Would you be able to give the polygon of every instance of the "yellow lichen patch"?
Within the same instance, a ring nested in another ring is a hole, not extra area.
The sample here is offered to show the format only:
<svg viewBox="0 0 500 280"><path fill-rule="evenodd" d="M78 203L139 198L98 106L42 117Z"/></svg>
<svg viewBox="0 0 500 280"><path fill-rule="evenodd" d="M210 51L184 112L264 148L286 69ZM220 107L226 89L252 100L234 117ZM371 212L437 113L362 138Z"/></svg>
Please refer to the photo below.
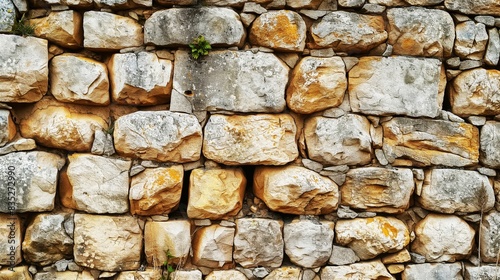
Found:
<svg viewBox="0 0 500 280"><path fill-rule="evenodd" d="M287 15L281 14L276 17L275 34L274 39L281 41L286 44L290 44L292 45L296 43L299 39L298 26L292 21L290 19Z"/></svg>
<svg viewBox="0 0 500 280"><path fill-rule="evenodd" d="M394 238L397 236L398 232L398 230L390 224L386 222L385 222L381 224L381 229L383 234L388 237Z"/></svg>

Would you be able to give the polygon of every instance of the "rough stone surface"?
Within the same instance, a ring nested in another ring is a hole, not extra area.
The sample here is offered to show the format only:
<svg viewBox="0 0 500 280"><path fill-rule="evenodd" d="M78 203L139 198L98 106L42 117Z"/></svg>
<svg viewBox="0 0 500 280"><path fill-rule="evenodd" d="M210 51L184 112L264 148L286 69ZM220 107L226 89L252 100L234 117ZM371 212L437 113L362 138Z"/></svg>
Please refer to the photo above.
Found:
<svg viewBox="0 0 500 280"><path fill-rule="evenodd" d="M283 260L283 252L284 244L281 232L283 227L283 222L275 220L262 219L258 218L244 218L236 220L236 234L234 240L234 248L233 257L235 262L246 268L250 268L259 266L270 267L280 267Z"/></svg>
<svg viewBox="0 0 500 280"><path fill-rule="evenodd" d="M320 47L332 47L335 52L359 53L366 52L386 41L388 35L384 28L384 19L380 16L364 15L350 12L340 11L335 11L329 13L314 23L311 27L310 31L316 45ZM354 30L353 26L357 26Z"/></svg>
<svg viewBox="0 0 500 280"><path fill-rule="evenodd" d="M77 271L52 271L48 272L39 272L35 275L34 280L50 280L54 279L61 280L72 280L76 279L81 280L93 280L94 278L90 272L88 271L77 272ZM124 278L119 278L122 279Z"/></svg>
<svg viewBox="0 0 500 280"><path fill-rule="evenodd" d="M410 201L415 185L413 178L413 172L409 169L390 169L375 167L367 167L348 170L345 183L341 186L340 191L342 200L341 204L354 208L374 212L397 213L402 212L409 207Z"/></svg>
<svg viewBox="0 0 500 280"><path fill-rule="evenodd" d="M0 109L0 147L1 147L8 143L9 141L13 140L17 132L16 126L12 119L12 115L10 111L6 110Z"/></svg>
<svg viewBox="0 0 500 280"><path fill-rule="evenodd" d="M480 60L483 58L488 41L488 35L484 24L480 23L475 23L472 21L467 21L462 23L457 24L456 29L456 36L455 45L454 49L456 54L463 59L467 59Z"/></svg>
<svg viewBox="0 0 500 280"><path fill-rule="evenodd" d="M445 11L434 9L429 9L418 7L412 7L408 8L397 8L389 9L387 13L389 28L389 38L388 43L392 45L394 54L405 55L435 57L449 57L452 53L455 36L455 30L452 17Z"/></svg>
<svg viewBox="0 0 500 280"><path fill-rule="evenodd" d="M202 272L198 270L176 270L171 274L173 278L173 279L180 280L202 280ZM151 279L151 280L155 280L158 278L153 278L155 279ZM132 280L136 280L134 279L129 279Z"/></svg>
<svg viewBox="0 0 500 280"><path fill-rule="evenodd" d="M423 264L408 264L402 274L402 279L405 280L438 279L463 280L461 272L462 272L462 267L460 263L454 263L450 264L442 263L427 263Z"/></svg>
<svg viewBox="0 0 500 280"><path fill-rule="evenodd" d="M245 189L247 181L242 169L238 168L218 168L214 169L195 169L191 171L187 212L188 218L199 219L207 219L216 220L223 219L235 216L241 209L243 205L243 200L245 193Z"/></svg>
<svg viewBox="0 0 500 280"><path fill-rule="evenodd" d="M8 269L11 267L5 267L0 270L0 280L8 280L12 279L21 280L32 280L32 278L27 266L18 266L13 268L13 270Z"/></svg>
<svg viewBox="0 0 500 280"><path fill-rule="evenodd" d="M235 280L247 280L248 278L242 273L236 270L221 270L217 271L213 271L209 274L206 276L205 280L224 280L228 279Z"/></svg>
<svg viewBox="0 0 500 280"><path fill-rule="evenodd" d="M478 162L479 152L479 136L478 129L470 124L436 120L401 118L398 117L382 124L384 132L383 149L385 155L393 165L408 165L413 163L416 166L440 165L451 166L466 166L474 164Z"/></svg>
<svg viewBox="0 0 500 280"><path fill-rule="evenodd" d="M1 0L0 3L0 32L11 32L14 24L16 20L16 14L15 7L13 2L9 0Z"/></svg>
<svg viewBox="0 0 500 280"><path fill-rule="evenodd" d="M212 225L210 226L201 228L196 231L193 236L193 257L192 262L196 265L215 268L222 267L226 264L232 263L232 259L233 245L235 230L234 228L225 227L217 225Z"/></svg>
<svg viewBox="0 0 500 280"><path fill-rule="evenodd" d="M339 220L336 225L335 230L335 239L337 244L347 246L355 251L357 255L361 260L365 260L373 258L382 253L399 251L405 247L410 242L410 238L408 230L405 224L401 221L393 217L377 217L368 218L358 218L350 220Z"/></svg>
<svg viewBox="0 0 500 280"><path fill-rule="evenodd" d="M344 61L339 57L319 58L317 57L304 57L294 69L286 93L286 98L288 107L295 112L302 114L307 114L338 106L342 103L347 85L346 71Z"/></svg>
<svg viewBox="0 0 500 280"><path fill-rule="evenodd" d="M329 259L328 263L332 265L346 265L354 263L359 261L360 259L359 258L354 251L350 248L334 245L333 245L332 249L332 253Z"/></svg>
<svg viewBox="0 0 500 280"><path fill-rule="evenodd" d="M374 115L405 115L413 117L429 117L433 118L439 115L442 106L446 81L444 69L439 60L430 58L397 57L361 57L358 64L349 71L348 85L350 104L353 111Z"/></svg>
<svg viewBox="0 0 500 280"><path fill-rule="evenodd" d="M378 260L375 261L352 264L347 266L328 266L324 267L321 271L321 279L353 279L382 280L394 280L395 278L390 274L382 263Z"/></svg>
<svg viewBox="0 0 500 280"><path fill-rule="evenodd" d="M74 253L75 261L78 265L92 269L107 271L137 270L140 265L142 246L143 233L136 218L129 216L117 216L97 215L83 214L75 213L74 218L75 227L74 234Z"/></svg>
<svg viewBox="0 0 500 280"><path fill-rule="evenodd" d="M337 118L313 117L306 120L304 130L304 135L307 146L307 151L310 159L314 160L326 165L361 165L369 163L372 157L371 139L369 131L370 129L370 122L363 116L352 114L348 114Z"/></svg>
<svg viewBox="0 0 500 280"><path fill-rule="evenodd" d="M182 165L175 165L170 167L147 168L142 172L132 177L130 185L129 197L131 214L142 215L158 215L167 214L176 209L179 204L181 196L184 172Z"/></svg>
<svg viewBox="0 0 500 280"><path fill-rule="evenodd" d="M123 9L139 7L151 7L154 1L150 0L133 0L129 1L125 0L95 0L94 3L95 3L97 7L102 8Z"/></svg>
<svg viewBox="0 0 500 280"><path fill-rule="evenodd" d="M17 215L5 214L0 214L0 255L0 265L5 266L13 266L18 264L22 262L23 258L21 252L21 244L23 237L23 233L21 230L21 219ZM0 279L2 279L1 276L1 271L0 274Z"/></svg>
<svg viewBox="0 0 500 280"><path fill-rule="evenodd" d="M164 252L168 251L171 255L170 262L177 264L187 257L191 246L191 232L190 228L191 226L189 222L185 220L177 220L179 221L156 222L148 221L145 226L144 233L145 252L147 261L150 265L159 266L167 260L167 254Z"/></svg>
<svg viewBox="0 0 500 280"><path fill-rule="evenodd" d="M38 37L46 39L62 47L73 49L82 47L83 43L83 32L82 26L83 20L82 16L79 12L68 10L67 11L55 12L50 13L47 17L34 19L30 20L29 23L34 26L34 34Z"/></svg>
<svg viewBox="0 0 500 280"><path fill-rule="evenodd" d="M208 121L205 127L203 143L203 153L206 158L228 165L254 165L258 164L265 165L283 165L295 159L298 155L297 143L295 142L296 132L296 126L292 117L287 114L259 114L257 115L234 115L230 116L222 115L212 115Z"/></svg>
<svg viewBox="0 0 500 280"><path fill-rule="evenodd" d="M116 280L156 280L161 278L161 273L160 269L150 268L146 268L146 270L142 271L125 271L120 273L116 278ZM177 277L179 278L175 278L179 280L184 280L185 278Z"/></svg>
<svg viewBox="0 0 500 280"><path fill-rule="evenodd" d="M498 272L498 270L496 266L490 265L485 266L485 265L479 267L475 266L467 265L465 267L464 275L464 279L467 280L493 280L497 278Z"/></svg>
<svg viewBox="0 0 500 280"><path fill-rule="evenodd" d="M200 157L202 141L202 134L201 127L195 116L167 111L158 111L152 112L144 111L140 111L120 117L115 123L113 136L116 150L118 154L148 160L182 162L197 161Z"/></svg>
<svg viewBox="0 0 500 280"><path fill-rule="evenodd" d="M302 271L299 267L287 266L283 266L272 271L263 279L266 280L303 280L302 275Z"/></svg>
<svg viewBox="0 0 500 280"><path fill-rule="evenodd" d="M437 214L429 214L415 226L415 233L416 237L411 246L412 251L421 255L425 256L427 262L453 262L467 257L472 251L474 240L475 231L468 223L456 216Z"/></svg>
<svg viewBox="0 0 500 280"><path fill-rule="evenodd" d="M500 228L500 212L494 212L494 211L485 215L481 224L481 229L479 235L479 239L481 243L481 252L480 250L482 260L486 262L496 263L498 259L498 255L500 250L500 234L499 236Z"/></svg>
<svg viewBox="0 0 500 280"><path fill-rule="evenodd" d="M249 41L254 45L266 47L280 51L298 51L300 52L304 50L306 39L306 24L300 15L294 11L284 10L280 10L278 11L270 11L261 15L255 19L250 29Z"/></svg>
<svg viewBox="0 0 500 280"><path fill-rule="evenodd" d="M500 168L500 153L499 146L500 148L500 143L496 140L500 132L500 123L493 121L487 121L485 125L481 128L480 141L480 162L484 165L488 167L495 168Z"/></svg>
<svg viewBox="0 0 500 280"><path fill-rule="evenodd" d="M445 0L444 3L446 8L451 10L455 10L467 14L485 14L497 16L500 16L500 3L495 0L484 0L480 1L472 0Z"/></svg>
<svg viewBox="0 0 500 280"><path fill-rule="evenodd" d="M500 57L500 38L499 34L498 29L494 28L490 28L489 30L488 28L488 37L489 39L484 58L485 63L492 66L498 64Z"/></svg>

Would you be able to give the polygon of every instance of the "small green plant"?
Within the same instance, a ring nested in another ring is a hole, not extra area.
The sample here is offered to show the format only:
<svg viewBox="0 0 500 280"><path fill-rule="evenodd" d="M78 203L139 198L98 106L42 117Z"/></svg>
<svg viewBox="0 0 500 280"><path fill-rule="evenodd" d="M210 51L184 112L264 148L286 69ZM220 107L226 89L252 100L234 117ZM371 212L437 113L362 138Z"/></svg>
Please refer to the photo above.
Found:
<svg viewBox="0 0 500 280"><path fill-rule="evenodd" d="M13 26L12 29L12 33L16 35L26 36L30 36L34 34L35 27L34 26L29 24L25 18L25 14L23 14L20 20L16 21Z"/></svg>
<svg viewBox="0 0 500 280"><path fill-rule="evenodd" d="M194 39L192 44L188 44L191 49L191 56L196 60L198 60L200 56L204 56L208 54L209 50L213 49L212 48L210 44L204 37L204 36L201 35Z"/></svg>
<svg viewBox="0 0 500 280"><path fill-rule="evenodd" d="M161 267L161 276L160 280L170 280L171 276L171 273L175 271L175 270L171 263L171 259L173 258L173 255L171 254L169 249L165 252L167 258L163 263Z"/></svg>

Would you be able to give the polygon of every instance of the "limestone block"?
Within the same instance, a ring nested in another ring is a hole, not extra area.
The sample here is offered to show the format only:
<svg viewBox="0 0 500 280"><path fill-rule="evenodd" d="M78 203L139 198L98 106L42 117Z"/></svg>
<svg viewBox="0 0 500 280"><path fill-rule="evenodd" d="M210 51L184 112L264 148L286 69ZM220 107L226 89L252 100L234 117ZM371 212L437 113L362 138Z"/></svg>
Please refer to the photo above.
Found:
<svg viewBox="0 0 500 280"><path fill-rule="evenodd" d="M498 93L500 90L500 71L495 69L476 68L460 73L453 81L450 88L450 100L452 112L460 116L480 115L485 116L500 114L500 100L498 97Z"/></svg>
<svg viewBox="0 0 500 280"><path fill-rule="evenodd" d="M372 157L372 152L370 132L370 123L366 117L353 114L347 114L337 118L329 118L317 116L306 120L304 126L304 135L307 147L307 151L310 159L314 160L326 165L363 165L369 163Z"/></svg>
<svg viewBox="0 0 500 280"><path fill-rule="evenodd" d="M176 165L169 167L148 168L133 177L132 176L129 193L130 207L131 214L151 216L152 215L160 215L167 214L176 209L180 202L183 182L184 170L182 165Z"/></svg>
<svg viewBox="0 0 500 280"><path fill-rule="evenodd" d="M319 215L328 214L336 210L339 202L339 194L337 184L330 179L306 168L297 166L286 166L282 167L257 167L254 172L253 189L254 194L264 202L271 210L287 214L304 215Z"/></svg>
<svg viewBox="0 0 500 280"><path fill-rule="evenodd" d="M151 7L153 4L153 0L94 0L95 5L100 8L123 9L130 9L140 7Z"/></svg>
<svg viewBox="0 0 500 280"><path fill-rule="evenodd" d="M305 9L314 10L318 9L318 8L323 1L319 0L286 0L286 5L294 9Z"/></svg>
<svg viewBox="0 0 500 280"><path fill-rule="evenodd" d="M462 268L461 263L458 262L449 264L443 263L436 263L414 264L408 264L402 274L402 279L405 280L438 279L463 280L462 273Z"/></svg>
<svg viewBox="0 0 500 280"><path fill-rule="evenodd" d="M492 265L483 265L479 267L470 265L466 265L465 267L464 278L466 280L472 280L476 279L483 280L493 279L497 278L498 272L497 267Z"/></svg>
<svg viewBox="0 0 500 280"><path fill-rule="evenodd" d="M13 140L17 132L16 126L12 119L12 115L10 111L8 110L0 109L0 147L4 146L6 144L10 141Z"/></svg>
<svg viewBox="0 0 500 280"><path fill-rule="evenodd" d="M233 255L234 261L245 268L249 268L261 266L268 267L280 267L283 260L283 252L284 244L282 236L283 221L257 218L242 218L236 220L236 234L234 240L234 250Z"/></svg>
<svg viewBox="0 0 500 280"><path fill-rule="evenodd" d="M167 260L167 256L166 252L170 253L172 257L170 261L174 264L181 262L188 256L191 245L191 226L188 220L175 220L174 221L160 222L148 221L145 226L144 233L145 254L148 264L155 266L159 266Z"/></svg>
<svg viewBox="0 0 500 280"><path fill-rule="evenodd" d="M289 69L287 65L273 54L261 52L254 53L247 51L213 51L199 61L192 59L187 51L177 51L175 55L175 67L173 82L173 94L178 94L188 100L187 105L194 111L215 111L219 110L237 112L269 112L275 113L282 112L286 105L284 96L289 74ZM176 101L172 98L172 106L177 105Z"/></svg>
<svg viewBox="0 0 500 280"><path fill-rule="evenodd" d="M392 254L387 255L380 260L385 264L399 264L409 262L411 261L411 256L408 250L406 249L404 249L400 251Z"/></svg>
<svg viewBox="0 0 500 280"><path fill-rule="evenodd" d="M410 7L408 8L397 8L389 9L387 13L389 26L389 38L388 43L393 46L393 54L432 57L448 57L452 54L455 35L455 31L453 19L447 12L436 9L429 9L418 7Z"/></svg>
<svg viewBox="0 0 500 280"><path fill-rule="evenodd" d="M466 166L474 164L478 162L479 152L479 144L478 129L470 124L436 120L418 119L402 118L398 117L382 124L384 132L383 146L383 150L389 162L395 165L408 165L412 164L416 166L442 165L449 166Z"/></svg>
<svg viewBox="0 0 500 280"><path fill-rule="evenodd" d="M297 128L293 118L287 114L268 114L246 115L217 115L211 115L206 125L203 142L203 154L207 158L226 165L283 165L295 159L298 155L298 151L297 144L295 140Z"/></svg>
<svg viewBox="0 0 500 280"><path fill-rule="evenodd" d="M114 101L121 104L140 105L154 105L162 103L168 103L170 96L172 85L171 78L173 70L172 62L169 60L158 58L156 54L147 52L139 52L137 53L121 53L112 55L108 63L112 88L111 93Z"/></svg>
<svg viewBox="0 0 500 280"><path fill-rule="evenodd" d="M333 245L332 249L332 253L329 259L328 263L332 265L346 265L354 263L359 261L360 259L359 258L354 251L350 248L334 245Z"/></svg>
<svg viewBox="0 0 500 280"><path fill-rule="evenodd" d="M347 172L346 180L340 189L342 201L341 204L354 208L373 212L400 213L408 209L415 185L412 171L409 169L398 168L390 169L375 167L366 167L364 168L351 169Z"/></svg>
<svg viewBox="0 0 500 280"><path fill-rule="evenodd" d="M82 9L84 8L88 9L93 7L93 1L91 0L41 0L33 3L35 7L44 8L46 8L52 6L68 6L72 8Z"/></svg>
<svg viewBox="0 0 500 280"><path fill-rule="evenodd" d="M296 219L289 223L285 224L283 234L285 246L285 252L290 259L292 263L305 268L313 268L322 266L327 263L331 255L334 235L334 222L328 221L316 221L305 219Z"/></svg>
<svg viewBox="0 0 500 280"><path fill-rule="evenodd" d="M313 23L310 30L313 39L315 44L320 47L332 47L335 52L360 53L366 52L386 41L388 35L385 29L383 16L379 16L365 15L343 11L333 11Z"/></svg>
<svg viewBox="0 0 500 280"><path fill-rule="evenodd" d="M125 271L120 273L116 278L116 280L156 280L161 279L161 270L157 268L151 268L147 267L144 271ZM177 278L175 278L179 280L181 279Z"/></svg>
<svg viewBox="0 0 500 280"><path fill-rule="evenodd" d="M357 218L350 220L339 220L336 225L335 229L336 243L347 246L355 251L358 257L362 260L367 260L375 257L382 253L399 251L405 247L410 241L409 231L403 222L393 217L383 217L377 216L370 218Z"/></svg>
<svg viewBox="0 0 500 280"><path fill-rule="evenodd" d="M0 212L6 213L19 212L41 212L53 210L57 187L58 173L65 163L65 159L59 155L41 151L34 151L32 152L15 152L0 156L0 166L1 170L0 177L0 185L5 189L0 194L0 201L4 201L0 205Z"/></svg>
<svg viewBox="0 0 500 280"><path fill-rule="evenodd" d="M486 262L496 263L498 259L498 255L500 250L500 235L498 234L500 231L500 212L494 212L494 211L485 215L482 222L481 227L479 234L479 239L481 243L481 252L480 250L482 260Z"/></svg>
<svg viewBox="0 0 500 280"><path fill-rule="evenodd" d="M13 279L20 280L32 280L32 278L27 266L16 266L18 267L14 267L11 271L10 267L3 267L0 271L0 280L9 280Z"/></svg>
<svg viewBox="0 0 500 280"><path fill-rule="evenodd" d="M411 5L426 6L431 6L439 4L440 4L445 0L403 0L406 2Z"/></svg>
<svg viewBox="0 0 500 280"><path fill-rule="evenodd" d="M90 272L88 271L76 272L78 271L66 271L60 272L56 271L52 271L50 272L39 272L35 274L34 280L51 280L55 279L60 280L72 280L76 279L81 280L93 280L94 278Z"/></svg>
<svg viewBox="0 0 500 280"><path fill-rule="evenodd" d="M500 57L500 38L499 34L498 29L494 28L490 28L489 30L488 28L488 39L489 37L488 43L484 57L484 60L487 65L497 65L499 61Z"/></svg>
<svg viewBox="0 0 500 280"><path fill-rule="evenodd" d="M306 24L300 15L294 11L284 10L279 10L277 11L270 11L261 15L254 20L250 29L250 33L249 37L250 43L254 45L266 47L280 51L292 51L301 52L304 50L306 39Z"/></svg>
<svg viewBox="0 0 500 280"><path fill-rule="evenodd" d="M84 47L95 50L117 50L129 47L135 47L143 45L143 37L142 26L132 18L122 16L106 12L94 11L88 11L84 13L83 23L84 37Z"/></svg>
<svg viewBox="0 0 500 280"><path fill-rule="evenodd" d="M235 280L248 280L248 278L242 273L236 270L220 270L218 271L213 271L206 276L205 280L224 280L228 279Z"/></svg>
<svg viewBox="0 0 500 280"><path fill-rule="evenodd" d="M232 262L233 243L235 231L234 228L225 227L217 225L211 225L211 226L199 228L194 234L192 243L193 249L193 257L192 261L195 265L214 268L222 267L227 264L231 264Z"/></svg>
<svg viewBox="0 0 500 280"><path fill-rule="evenodd" d="M480 162L484 165L488 167L495 168L500 168L500 143L496 140L500 132L500 122L491 121L487 121L485 125L481 128L480 141Z"/></svg>
<svg viewBox="0 0 500 280"><path fill-rule="evenodd" d="M173 278L173 279L180 280L202 280L202 272L199 270L176 270L171 274ZM156 278L154 279L150 279L152 280L156 280ZM234 279L236 278L232 278L230 279Z"/></svg>
<svg viewBox="0 0 500 280"><path fill-rule="evenodd" d="M425 171L425 178L421 193L418 200L422 207L428 210L443 213L451 214L457 212L465 213L485 211L486 212L494 208L495 198L493 187L487 177L475 171L451 169L431 169Z"/></svg>
<svg viewBox="0 0 500 280"><path fill-rule="evenodd" d="M189 194L187 210L188 217L192 219L208 219L215 220L224 219L235 216L241 209L243 205L243 200L245 193L245 189L247 181L241 168L216 168L214 169L195 169L191 171L189 189Z"/></svg>
<svg viewBox="0 0 500 280"><path fill-rule="evenodd" d="M0 32L11 32L12 28L16 21L16 11L15 6L13 2L9 0L1 0L0 3Z"/></svg>
<svg viewBox="0 0 500 280"><path fill-rule="evenodd" d="M21 219L17 215L9 214L0 214L0 265L8 267L14 266L22 262L21 249L21 244L23 236L23 229L21 226ZM0 279L2 279L2 274L0 271Z"/></svg>
<svg viewBox="0 0 500 280"><path fill-rule="evenodd" d="M333 107L337 107L342 103L347 86L347 81L344 61L339 57L334 57L322 58L309 56L302 59L294 69L292 73L290 82L286 92L286 99L289 108L295 112L302 114L308 114L312 113Z"/></svg>
<svg viewBox="0 0 500 280"><path fill-rule="evenodd" d="M139 268L142 248L143 234L137 219L130 216L119 216L97 215L75 213L74 218L75 227L74 232L74 260L78 265L92 269L107 271L137 270Z"/></svg>
<svg viewBox="0 0 500 280"><path fill-rule="evenodd" d="M65 10L67 11L51 12L47 17L31 19L28 23L34 26L34 34L38 37L43 38L64 48L76 49L83 46L83 30L82 26L83 22L83 18L80 13L72 10Z"/></svg>
<svg viewBox="0 0 500 280"><path fill-rule="evenodd" d="M371 4L376 4L389 7L401 6L405 6L407 5L406 0L368 0L367 2Z"/></svg>
<svg viewBox="0 0 500 280"><path fill-rule="evenodd" d="M275 269L269 273L270 274L263 279L265 280L303 280L302 275L302 271L301 269L297 267L287 266L282 266L282 267Z"/></svg>
<svg viewBox="0 0 500 280"><path fill-rule="evenodd" d="M0 102L35 102L39 100L46 94L48 87L48 41L34 37L25 37L14 35L0 34L0 44L3 48L0 48L0 75L2 78L0 81Z"/></svg>
<svg viewBox="0 0 500 280"><path fill-rule="evenodd" d="M117 153L124 156L140 158L146 160L181 162L179 163L194 161L200 159L202 140L202 134L201 127L195 116L191 115L166 111L140 111L119 117L114 125L114 142Z"/></svg>
<svg viewBox="0 0 500 280"><path fill-rule="evenodd" d="M468 223L456 216L449 215L435 214L429 214L414 227L416 237L411 246L412 251L425 257L426 262L454 262L466 258L472 251L474 240L475 231Z"/></svg>
<svg viewBox="0 0 500 280"><path fill-rule="evenodd" d="M107 105L110 103L109 90L109 85L108 72L105 64L80 55L64 54L55 57L51 60L50 67L50 79L51 93L58 101L92 105Z"/></svg>
<svg viewBox="0 0 500 280"><path fill-rule="evenodd" d="M376 280L380 279L389 280L396 280L387 270L383 264L378 260L373 261L357 263L346 266L328 266L324 267L321 271L321 279L357 279Z"/></svg>
<svg viewBox="0 0 500 280"><path fill-rule="evenodd" d="M348 78L349 101L353 112L375 115L405 115L413 117L437 117L441 111L446 81L445 73L441 63L438 59L396 56L392 57L361 57L358 64L349 71Z"/></svg>
<svg viewBox="0 0 500 280"><path fill-rule="evenodd" d="M103 214L106 213L124 213L129 211L128 199L129 187L129 179L128 172L131 166L131 161L88 154L76 154L68 155L68 163L67 167L61 174L59 188L59 193L62 204L66 207L91 213Z"/></svg>
<svg viewBox="0 0 500 280"><path fill-rule="evenodd" d="M339 0L338 3L340 6L348 8L358 8L362 7L365 3L365 0Z"/></svg>
<svg viewBox="0 0 500 280"><path fill-rule="evenodd" d="M457 24L456 29L456 36L455 45L454 49L456 54L463 59L467 59L480 60L483 58L488 41L488 35L484 23L476 23L473 21L467 21Z"/></svg>
<svg viewBox="0 0 500 280"><path fill-rule="evenodd" d="M472 0L445 0L444 2L446 9L457 11L467 14L487 14L496 16L500 16L500 3L495 0L484 0L480 1Z"/></svg>

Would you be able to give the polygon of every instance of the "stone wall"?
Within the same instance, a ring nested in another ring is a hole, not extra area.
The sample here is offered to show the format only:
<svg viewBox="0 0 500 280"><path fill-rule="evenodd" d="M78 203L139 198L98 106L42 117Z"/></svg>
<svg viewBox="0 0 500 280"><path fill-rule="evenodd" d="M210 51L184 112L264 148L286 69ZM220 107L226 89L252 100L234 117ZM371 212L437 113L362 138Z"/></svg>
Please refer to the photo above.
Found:
<svg viewBox="0 0 500 280"><path fill-rule="evenodd" d="M0 279L161 279L162 263L176 269L172 279L324 279L497 279L500 242L500 105L499 37L500 3L494 0L205 0L35 0L0 0ZM201 34L213 45L208 55L194 61L187 46ZM24 12L26 23L34 26L34 36L11 35Z"/></svg>

